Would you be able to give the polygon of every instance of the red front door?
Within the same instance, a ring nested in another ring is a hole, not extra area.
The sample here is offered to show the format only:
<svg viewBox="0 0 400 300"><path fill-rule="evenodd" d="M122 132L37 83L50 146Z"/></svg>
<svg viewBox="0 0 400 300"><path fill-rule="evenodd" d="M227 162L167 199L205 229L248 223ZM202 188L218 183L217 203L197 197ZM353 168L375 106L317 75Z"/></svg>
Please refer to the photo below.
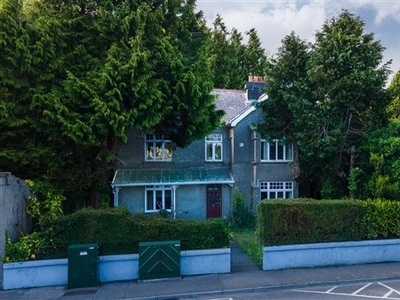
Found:
<svg viewBox="0 0 400 300"><path fill-rule="evenodd" d="M221 185L207 185L206 190L207 188L206 202L207 200L207 218L217 218L221 217L222 199L222 189Z"/></svg>

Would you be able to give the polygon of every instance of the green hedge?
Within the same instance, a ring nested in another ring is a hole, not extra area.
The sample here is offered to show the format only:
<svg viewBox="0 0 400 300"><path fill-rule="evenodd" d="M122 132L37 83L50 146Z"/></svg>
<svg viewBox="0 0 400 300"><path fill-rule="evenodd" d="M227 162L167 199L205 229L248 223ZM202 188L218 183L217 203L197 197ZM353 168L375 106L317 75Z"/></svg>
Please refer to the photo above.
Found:
<svg viewBox="0 0 400 300"><path fill-rule="evenodd" d="M326 200L296 199L286 200L278 199L276 200L266 200L261 202L257 208L260 238L264 245L276 245L339 241L360 240L365 236L362 220L364 213L362 202L354 200Z"/></svg>
<svg viewBox="0 0 400 300"><path fill-rule="evenodd" d="M258 218L258 230L261 241L265 246L272 245L299 244L307 243L326 242L352 241L374 239L396 238L400 237L400 201L392 201L379 199L369 200L329 200L295 199L287 200L277 199L275 200L265 200L260 203L257 208Z"/></svg>
<svg viewBox="0 0 400 300"><path fill-rule="evenodd" d="M400 237L400 201L391 201L379 199L363 201L364 216L362 221L366 232L365 238L370 239L395 238Z"/></svg>
<svg viewBox="0 0 400 300"><path fill-rule="evenodd" d="M46 230L40 233L41 247L32 255L25 255L25 259L35 259L67 257L68 246L72 244L93 243L99 243L99 255L134 253L138 253L138 243L146 241L181 240L181 250L220 248L228 247L231 239L230 225L222 219L205 220L201 221L165 219L159 216L148 217L141 214L133 214L124 209L111 209L105 210L83 209L73 214L61 217L50 225ZM16 261L21 260L21 246L27 248L27 236L18 243L12 244L8 243L6 249L6 256L8 261ZM35 240L39 239L36 233ZM15 257L17 253L19 257Z"/></svg>

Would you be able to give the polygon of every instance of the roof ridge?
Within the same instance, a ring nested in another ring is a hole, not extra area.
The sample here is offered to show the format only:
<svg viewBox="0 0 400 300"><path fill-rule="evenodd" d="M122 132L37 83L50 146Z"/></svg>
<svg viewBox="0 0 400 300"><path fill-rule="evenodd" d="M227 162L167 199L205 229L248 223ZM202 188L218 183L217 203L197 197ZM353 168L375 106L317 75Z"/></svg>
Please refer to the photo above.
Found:
<svg viewBox="0 0 400 300"><path fill-rule="evenodd" d="M211 91L216 92L228 92L241 93L245 93L245 91L243 90L231 89L227 89L215 88Z"/></svg>

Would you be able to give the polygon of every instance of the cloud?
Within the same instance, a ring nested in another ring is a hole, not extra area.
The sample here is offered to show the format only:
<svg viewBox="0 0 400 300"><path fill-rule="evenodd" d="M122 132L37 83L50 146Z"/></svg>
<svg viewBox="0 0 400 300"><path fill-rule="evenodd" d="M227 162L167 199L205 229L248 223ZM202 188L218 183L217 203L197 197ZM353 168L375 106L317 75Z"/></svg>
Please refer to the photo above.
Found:
<svg viewBox="0 0 400 300"><path fill-rule="evenodd" d="M313 42L315 33L321 29L323 24L326 20L339 15L345 9L357 16L361 17L367 24L369 30L375 33L378 38L386 42L382 45L388 49L384 52L385 61L393 59L392 70L397 71L400 66L400 57L398 58L400 38L398 31L388 28L386 24L396 25L400 27L400 0L372 0L368 1L354 0L347 1L343 0L285 0L264 1L252 0L243 1L227 0L197 0L198 9L203 10L205 18L210 27L219 13L228 29L235 28L243 33L255 27L265 49L272 54L276 53L281 44L282 39L293 31L303 40Z"/></svg>
<svg viewBox="0 0 400 300"><path fill-rule="evenodd" d="M216 2L198 1L198 7L204 11L206 19L210 27L218 12L221 15L225 24L229 29L235 28L244 33L252 28L256 29L265 49L273 53L276 53L282 39L293 31L303 39L307 40L311 40L316 31L320 28L326 17L325 3L318 3L315 5L302 5L300 8L295 1L279 1L275 2L261 1L248 1L244 2L230 1L220 1Z"/></svg>
<svg viewBox="0 0 400 300"><path fill-rule="evenodd" d="M384 1L374 0L376 1L371 1L368 5L373 8L376 12L375 23L377 24L381 23L384 19L389 18L393 18L399 22L400 22L400 2L396 0L394 1Z"/></svg>

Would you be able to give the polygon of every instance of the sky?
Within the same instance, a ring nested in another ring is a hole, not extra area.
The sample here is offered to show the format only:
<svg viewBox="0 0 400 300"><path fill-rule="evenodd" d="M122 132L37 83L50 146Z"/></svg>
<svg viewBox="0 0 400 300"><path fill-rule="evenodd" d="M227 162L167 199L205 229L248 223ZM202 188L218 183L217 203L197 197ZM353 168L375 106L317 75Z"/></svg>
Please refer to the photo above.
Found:
<svg viewBox="0 0 400 300"><path fill-rule="evenodd" d="M389 78L389 83L394 74L400 69L400 0L373 0L369 1L357 0L279 0L268 1L250 0L245 1L233 0L197 0L197 9L202 11L205 19L210 28L218 13L229 30L235 28L241 32L243 37L250 29L255 28L262 43L262 46L270 56L277 53L284 37L294 31L300 38L313 43L315 32L320 31L325 21L338 16L344 9L361 18L365 22L364 33L374 33L376 39L385 47L383 63L392 60L391 69L393 73Z"/></svg>

